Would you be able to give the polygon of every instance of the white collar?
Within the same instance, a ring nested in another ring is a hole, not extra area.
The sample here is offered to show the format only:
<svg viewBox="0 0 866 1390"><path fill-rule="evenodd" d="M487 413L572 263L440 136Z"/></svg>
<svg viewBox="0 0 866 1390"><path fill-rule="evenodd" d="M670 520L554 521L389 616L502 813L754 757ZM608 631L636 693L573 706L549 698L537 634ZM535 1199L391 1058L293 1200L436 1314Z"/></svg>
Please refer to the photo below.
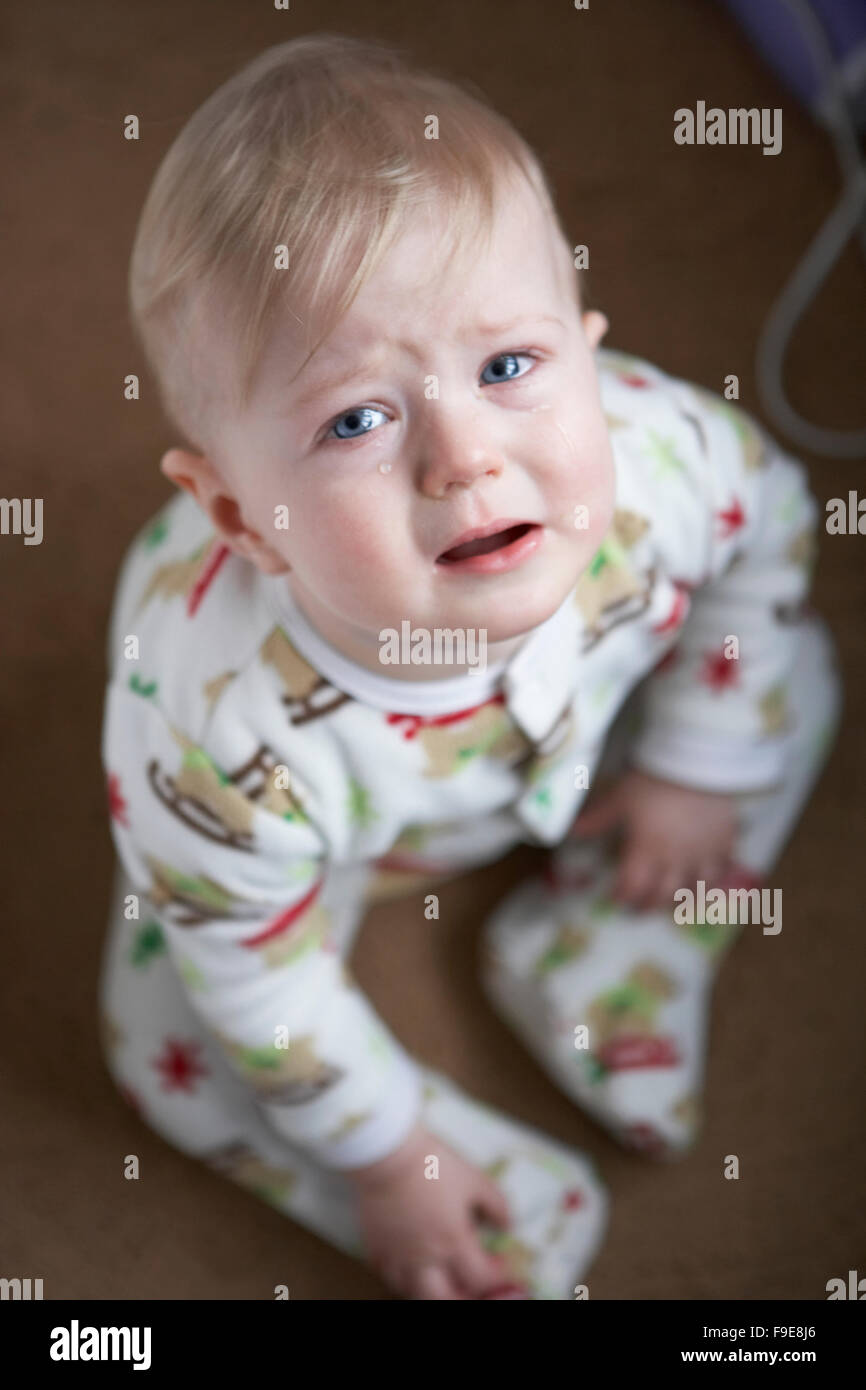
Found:
<svg viewBox="0 0 866 1390"><path fill-rule="evenodd" d="M568 674L574 662L561 658L573 656L569 649L575 641L571 593L551 617L529 633L515 655L476 673L470 672L451 678L427 681L402 680L377 674L337 651L312 625L299 608L283 575L266 576L265 592L271 610L302 657L332 685L357 700L381 710L430 716L453 713L485 703L503 685L520 723L536 737L546 732L568 696Z"/></svg>

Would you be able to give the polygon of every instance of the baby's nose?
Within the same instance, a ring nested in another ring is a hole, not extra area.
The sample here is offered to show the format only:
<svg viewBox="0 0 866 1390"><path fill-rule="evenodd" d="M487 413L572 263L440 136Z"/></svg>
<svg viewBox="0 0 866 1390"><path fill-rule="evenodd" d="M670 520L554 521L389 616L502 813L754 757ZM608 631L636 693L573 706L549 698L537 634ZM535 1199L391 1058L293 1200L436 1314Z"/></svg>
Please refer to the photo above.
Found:
<svg viewBox="0 0 866 1390"><path fill-rule="evenodd" d="M429 497L443 497L456 487L463 488L471 487L485 477L496 478L501 474L504 464L501 451L493 440L468 426L450 428L436 428L427 433L421 445L420 469L422 490Z"/></svg>

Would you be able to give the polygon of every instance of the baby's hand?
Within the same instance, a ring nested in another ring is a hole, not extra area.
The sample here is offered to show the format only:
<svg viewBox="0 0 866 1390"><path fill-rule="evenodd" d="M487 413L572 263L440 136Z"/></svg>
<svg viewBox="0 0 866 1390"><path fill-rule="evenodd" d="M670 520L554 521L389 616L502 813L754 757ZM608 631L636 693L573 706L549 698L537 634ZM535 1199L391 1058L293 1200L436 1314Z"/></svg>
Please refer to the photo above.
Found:
<svg viewBox="0 0 866 1390"><path fill-rule="evenodd" d="M477 1218L497 1226L506 1227L509 1219L506 1200L492 1179L465 1160L420 1125L397 1154L357 1176L355 1183L359 1204L359 1216L369 1261L394 1291L408 1298L428 1300L476 1300L488 1297L508 1282L501 1260L483 1249ZM425 1178L425 1157L435 1154L439 1160L439 1177Z"/></svg>
<svg viewBox="0 0 866 1390"><path fill-rule="evenodd" d="M576 819L572 833L593 835L621 827L624 837L613 895L617 900L640 908L673 907L676 889L691 887L701 878L709 885L720 882L728 866L737 828L736 802L730 795L700 791L671 783L631 769L609 789L601 793Z"/></svg>

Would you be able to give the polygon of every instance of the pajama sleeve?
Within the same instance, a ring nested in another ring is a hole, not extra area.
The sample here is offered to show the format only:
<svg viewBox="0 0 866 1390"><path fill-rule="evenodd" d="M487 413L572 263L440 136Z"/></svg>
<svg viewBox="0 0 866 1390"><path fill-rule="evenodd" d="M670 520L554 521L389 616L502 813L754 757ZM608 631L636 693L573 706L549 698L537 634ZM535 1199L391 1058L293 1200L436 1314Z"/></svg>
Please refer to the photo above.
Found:
<svg viewBox="0 0 866 1390"><path fill-rule="evenodd" d="M345 968L339 948L342 897L333 892L335 876L324 835L303 812L288 769L247 764L242 778L217 765L204 748L185 737L146 694L136 693L115 680L109 685L103 731L103 760L108 779L113 838L120 860L140 899L141 918L157 923L191 1004L228 1063L279 1135L323 1166L340 1169L362 1168L400 1147L420 1113L419 1068L378 1017Z"/></svg>
<svg viewBox="0 0 866 1390"><path fill-rule="evenodd" d="M748 414L704 389L674 381L667 389L671 410L664 429L652 431L661 564L673 580L686 615L677 644L646 681L646 721L633 749L632 764L646 772L687 786L724 793L758 791L777 784L782 775L793 722L787 696L816 547L817 505L809 491L804 467L785 453Z"/></svg>

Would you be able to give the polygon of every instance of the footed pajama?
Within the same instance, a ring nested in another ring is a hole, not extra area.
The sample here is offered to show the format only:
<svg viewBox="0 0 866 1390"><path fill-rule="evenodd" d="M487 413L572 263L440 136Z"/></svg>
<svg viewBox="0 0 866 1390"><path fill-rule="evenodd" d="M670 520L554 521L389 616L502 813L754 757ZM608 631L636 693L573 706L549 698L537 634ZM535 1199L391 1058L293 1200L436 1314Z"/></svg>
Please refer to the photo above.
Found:
<svg viewBox="0 0 866 1390"><path fill-rule="evenodd" d="M207 517L185 493L174 497L135 540L124 562L110 625L103 754L119 866L101 976L102 1034L111 1075L145 1121L177 1147L213 1165L341 1248L363 1256L346 1171L395 1151L417 1121L501 1182L516 1218L501 1243L515 1284L538 1298L570 1298L602 1239L607 1199L590 1163L578 1153L482 1104L408 1054L357 987L347 963L355 933L368 903L495 860L522 841L555 850L548 883L525 885L490 916L481 970L491 1000L565 1091L628 1143L674 1153L689 1143L697 1126L709 986L732 930L703 923L678 928L665 913L624 913L608 901L610 862L601 845L560 849L586 793L619 748L634 766L671 781L737 796L742 819L735 868L744 885L767 873L806 799L832 735L839 695L827 632L806 605L818 512L801 469L741 410L642 361L598 350L599 384L617 469L616 510L606 539L573 590L508 662L442 681L402 682L357 666L323 640L294 601L284 575L265 575L219 542Z"/></svg>

